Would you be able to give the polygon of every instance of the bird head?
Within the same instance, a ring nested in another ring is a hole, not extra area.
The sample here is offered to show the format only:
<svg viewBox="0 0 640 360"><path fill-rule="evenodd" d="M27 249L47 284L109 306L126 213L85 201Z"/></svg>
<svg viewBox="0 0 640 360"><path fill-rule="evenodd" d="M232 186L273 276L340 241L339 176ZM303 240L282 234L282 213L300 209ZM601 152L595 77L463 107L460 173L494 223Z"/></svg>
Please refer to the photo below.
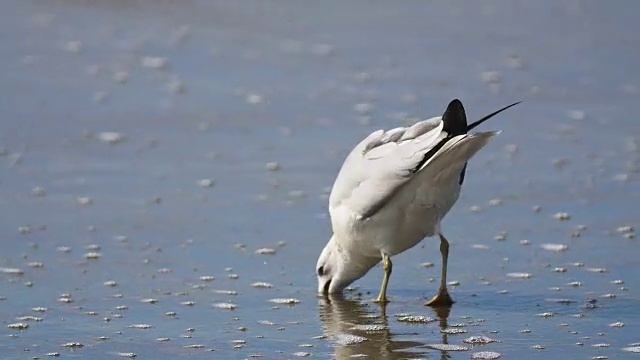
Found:
<svg viewBox="0 0 640 360"><path fill-rule="evenodd" d="M380 259L360 259L350 255L348 251L340 247L334 235L329 241L319 256L316 267L316 272L318 283L318 293L325 294L333 294L340 293L349 285L366 274L370 268L374 266Z"/></svg>

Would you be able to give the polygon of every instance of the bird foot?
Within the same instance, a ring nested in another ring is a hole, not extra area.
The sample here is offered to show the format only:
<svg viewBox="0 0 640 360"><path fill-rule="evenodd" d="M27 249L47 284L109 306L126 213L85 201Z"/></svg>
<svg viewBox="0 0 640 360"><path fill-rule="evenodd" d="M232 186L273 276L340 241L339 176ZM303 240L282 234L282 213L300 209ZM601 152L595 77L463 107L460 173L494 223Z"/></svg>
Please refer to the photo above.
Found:
<svg viewBox="0 0 640 360"><path fill-rule="evenodd" d="M380 305L385 305L389 303L389 300L385 297L387 296L378 296L377 298L373 300L374 302L379 304Z"/></svg>
<svg viewBox="0 0 640 360"><path fill-rule="evenodd" d="M442 289L440 289L437 294L428 301L427 300L426 306L439 307L450 307L454 302L450 296L446 288Z"/></svg>

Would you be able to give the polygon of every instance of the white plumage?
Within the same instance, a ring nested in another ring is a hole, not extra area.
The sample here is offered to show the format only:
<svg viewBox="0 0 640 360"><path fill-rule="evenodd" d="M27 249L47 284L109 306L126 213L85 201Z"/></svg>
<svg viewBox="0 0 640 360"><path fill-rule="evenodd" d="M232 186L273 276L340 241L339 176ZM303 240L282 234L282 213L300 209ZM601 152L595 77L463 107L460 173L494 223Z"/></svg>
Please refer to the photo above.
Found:
<svg viewBox="0 0 640 360"><path fill-rule="evenodd" d="M431 300L434 305L452 303L445 286L448 244L440 229L440 222L458 199L466 168L466 163L499 132L495 131L467 134L471 129L514 104L504 108L468 126L461 102L455 99L449 105L443 116L421 121L409 127L401 127L386 131L380 130L373 132L358 144L347 157L334 183L329 200L329 206L333 235L319 257L317 267L319 292L336 293L364 275L382 259L385 270L385 276L378 301L386 302L386 286L391 270L390 257L413 247L426 237L440 235L443 260L443 277L438 300Z"/></svg>

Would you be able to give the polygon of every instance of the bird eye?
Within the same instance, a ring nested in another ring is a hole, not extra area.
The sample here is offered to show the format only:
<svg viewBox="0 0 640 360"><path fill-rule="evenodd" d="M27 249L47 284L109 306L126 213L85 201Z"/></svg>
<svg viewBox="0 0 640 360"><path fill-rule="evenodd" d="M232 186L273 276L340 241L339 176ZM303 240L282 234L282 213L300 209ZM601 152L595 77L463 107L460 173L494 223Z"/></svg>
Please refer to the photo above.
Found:
<svg viewBox="0 0 640 360"><path fill-rule="evenodd" d="M323 276L324 274L324 268L325 267L321 266L317 269L317 272L318 276Z"/></svg>

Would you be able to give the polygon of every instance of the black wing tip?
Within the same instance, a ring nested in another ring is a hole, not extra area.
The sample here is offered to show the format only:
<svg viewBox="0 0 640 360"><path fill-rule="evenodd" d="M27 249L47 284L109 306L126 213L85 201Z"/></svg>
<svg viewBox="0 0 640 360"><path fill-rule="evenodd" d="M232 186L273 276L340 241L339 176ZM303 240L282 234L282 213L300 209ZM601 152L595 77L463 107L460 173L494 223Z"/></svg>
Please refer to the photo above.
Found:
<svg viewBox="0 0 640 360"><path fill-rule="evenodd" d="M446 111L445 109L445 113L449 112L453 112L453 113L461 111L464 112L464 107L461 101L462 100L460 100L456 98L451 101L450 102L448 105Z"/></svg>
<svg viewBox="0 0 640 360"><path fill-rule="evenodd" d="M442 117L443 125L443 131L445 131L450 135L456 135L465 134L467 131L467 120L465 111L462 102L458 99L453 99L448 105Z"/></svg>
<svg viewBox="0 0 640 360"><path fill-rule="evenodd" d="M490 114L485 116L481 119L467 126L467 131L469 131L481 124L485 121L502 112L506 110L523 102L522 100L517 102L516 102L502 108Z"/></svg>
<svg viewBox="0 0 640 360"><path fill-rule="evenodd" d="M462 101L457 98L453 99L449 104L448 107L454 106L458 106L462 107Z"/></svg>

